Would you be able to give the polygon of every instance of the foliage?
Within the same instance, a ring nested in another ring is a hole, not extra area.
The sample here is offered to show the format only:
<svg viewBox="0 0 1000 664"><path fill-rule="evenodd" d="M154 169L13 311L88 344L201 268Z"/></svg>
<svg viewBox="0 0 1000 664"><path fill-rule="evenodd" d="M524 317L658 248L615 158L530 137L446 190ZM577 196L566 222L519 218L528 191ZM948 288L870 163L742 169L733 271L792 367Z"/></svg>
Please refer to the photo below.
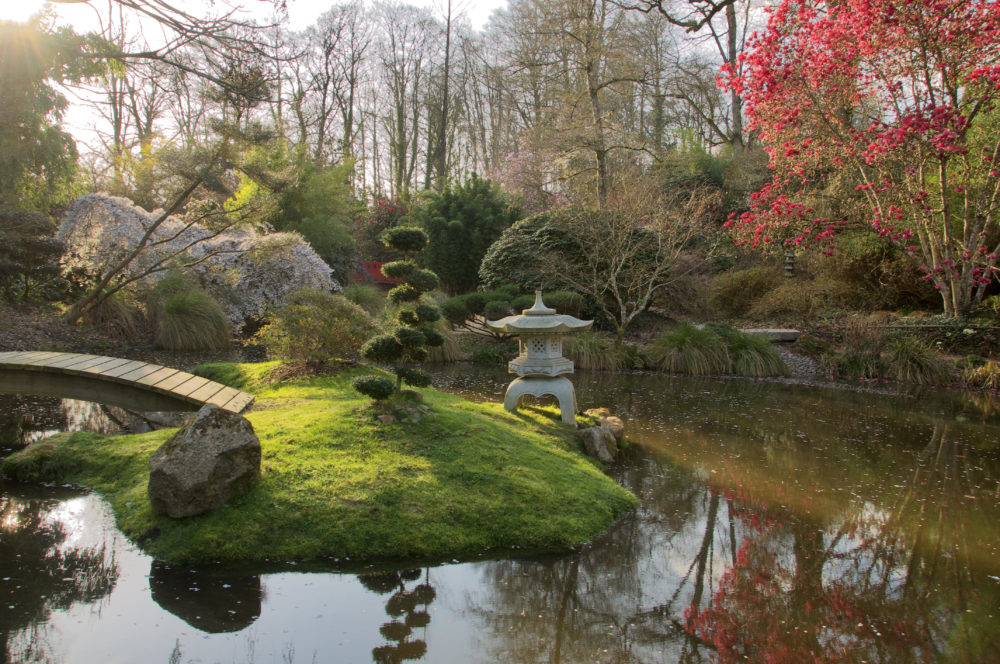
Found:
<svg viewBox="0 0 1000 664"><path fill-rule="evenodd" d="M403 383L421 387L429 383L429 377L413 368L412 364L424 361L428 356L428 347L441 346L445 341L444 337L431 327L440 315L435 307L426 303L420 303L411 308L402 308L395 316L396 329L378 335L367 341L361 348L361 356L370 361L391 365L396 376L395 394L400 393ZM404 256L404 260L388 264L393 274L406 274L405 282L389 291L389 299L397 305L419 302L422 296L436 288L439 282L437 276L430 270L418 269L412 256L427 245L427 236L421 229L412 227L395 227L382 233L382 240L395 251Z"/></svg>
<svg viewBox="0 0 1000 664"><path fill-rule="evenodd" d="M712 281L709 299L712 306L725 316L742 316L759 300L777 287L780 282L780 277L776 268L772 266L757 266L722 273Z"/></svg>
<svg viewBox="0 0 1000 664"><path fill-rule="evenodd" d="M993 391L1000 391L1000 362L993 360L989 360L978 366L972 366L964 368L961 373L963 379L967 385L981 389Z"/></svg>
<svg viewBox="0 0 1000 664"><path fill-rule="evenodd" d="M509 203L501 190L496 185L473 174L464 184L446 186L441 193L427 192L421 205L413 210L413 220L427 232L430 244L420 257L421 263L437 273L446 289L452 292L464 292L476 289L479 282L479 267L483 257L492 243L521 216L519 211Z"/></svg>
<svg viewBox="0 0 1000 664"><path fill-rule="evenodd" d="M382 242L381 237L383 232L405 222L407 215L405 204L400 199L391 199L376 193L368 209L357 216L353 224L352 232L357 244L358 255L364 260L387 261L393 260L397 256L389 246Z"/></svg>
<svg viewBox="0 0 1000 664"><path fill-rule="evenodd" d="M387 399L395 393L396 386L393 380L387 378L375 376L363 376L354 379L351 384L356 391L374 400L379 401Z"/></svg>
<svg viewBox="0 0 1000 664"><path fill-rule="evenodd" d="M385 296L378 287L368 284L351 284L343 288L342 294L345 298L364 309L371 316L376 316L385 308L386 300Z"/></svg>
<svg viewBox="0 0 1000 664"><path fill-rule="evenodd" d="M365 399L350 387L358 371L269 384L256 392L257 400L270 405L246 414L261 442L263 459L261 479L246 493L210 513L191 520L153 515L147 495L150 455L174 432L170 429L129 436L103 436L85 433L61 434L4 461L4 473L24 479L85 485L109 501L120 529L156 557L171 564L336 558L363 561L473 557L485 551L564 551L595 536L637 501L580 453L577 438L550 411L509 414L498 404L477 404L429 389L422 392L430 413L413 426L383 425ZM256 374L252 366L238 373Z"/></svg>
<svg viewBox="0 0 1000 664"><path fill-rule="evenodd" d="M0 290L8 301L28 299L34 287L47 279L59 274L58 259L65 247L54 238L56 228L45 215L16 209L0 203Z"/></svg>
<svg viewBox="0 0 1000 664"><path fill-rule="evenodd" d="M194 350L227 348L231 341L231 327L219 304L190 279L174 271L163 278L152 290L149 296L148 311L151 315L154 335L154 346L174 350Z"/></svg>
<svg viewBox="0 0 1000 664"><path fill-rule="evenodd" d="M886 374L886 364L881 353L887 341L884 331L877 325L863 319L851 319L842 330L839 346L821 356L819 362L821 371L832 376L872 379L879 378Z"/></svg>
<svg viewBox="0 0 1000 664"><path fill-rule="evenodd" d="M576 367L583 370L610 371L614 372L632 369L637 359L634 348L608 338L600 333L588 330L578 333L566 338L564 344L565 355L574 362Z"/></svg>
<svg viewBox="0 0 1000 664"><path fill-rule="evenodd" d="M0 114L0 201L14 208L49 214L55 206L65 203L74 195L77 151L73 138L58 126L67 107L67 99L55 88L58 82L73 82L98 74L98 67L79 55L90 48L85 39L76 35L68 28L52 29L43 17L38 16L25 23L0 22L0 90L4 91Z"/></svg>
<svg viewBox="0 0 1000 664"><path fill-rule="evenodd" d="M707 324L706 328L716 333L726 341L729 361L728 373L746 377L762 377L785 376L788 372L787 367L771 341L764 336L749 334L726 325L716 324Z"/></svg>
<svg viewBox="0 0 1000 664"><path fill-rule="evenodd" d="M544 301L547 306L554 309L559 313L576 317L582 317L586 315L586 303L583 297L577 293L569 291L550 291L544 293ZM535 294L523 294L511 300L511 305L514 310L519 312L529 308L534 304Z"/></svg>
<svg viewBox="0 0 1000 664"><path fill-rule="evenodd" d="M503 287L486 291L478 291L455 296L446 300L441 304L440 312L451 325L460 327L479 336L497 338L497 334L485 326L484 320L502 318L510 313L510 304L517 292L516 287L508 285ZM487 307L492 304L488 312Z"/></svg>
<svg viewBox="0 0 1000 664"><path fill-rule="evenodd" d="M89 193L79 198L64 216L56 238L68 247L61 261L62 270L93 283L141 247L109 289L120 290L132 285L150 287L169 269L183 269L196 275L200 284L222 307L233 328L238 330L249 322L260 320L268 308L285 300L293 291L303 288L333 289L338 286L330 278L330 269L299 235L290 232L261 235L248 231L215 232L199 224L177 217L166 217L146 239L147 230L159 219L125 200Z"/></svg>
<svg viewBox="0 0 1000 664"><path fill-rule="evenodd" d="M293 293L285 303L272 309L267 318L267 322L256 334L254 339L265 346L269 358L275 359L304 361L321 364L333 359L352 358L357 354L363 342L376 328L363 309L342 296L315 289L304 289Z"/></svg>
<svg viewBox="0 0 1000 664"><path fill-rule="evenodd" d="M994 279L998 255L997 198L1000 191L1000 141L995 104L1000 95L1000 65L996 47L1000 39L1000 15L992 3L972 3L955 0L901 5L891 0L832 2L820 0L783 0L770 15L767 29L754 38L740 72L727 65L728 87L744 97L749 118L767 146L775 178L754 196L750 210L733 221L744 240L756 246L781 239L829 250L835 233L856 219L827 215L802 203L804 190L827 177L849 173L867 206L865 221L877 235L907 253L941 295L946 316L963 315Z"/></svg>
<svg viewBox="0 0 1000 664"><path fill-rule="evenodd" d="M428 347L427 362L455 362L464 359L464 354L456 336L445 320L439 319L430 330L440 335L442 343L440 345Z"/></svg>
<svg viewBox="0 0 1000 664"><path fill-rule="evenodd" d="M487 345L476 348L472 354L472 362L476 364L491 365L505 365L518 354L519 351L517 343L504 342L502 343L491 343Z"/></svg>
<svg viewBox="0 0 1000 664"><path fill-rule="evenodd" d="M693 325L685 322L680 324L671 331L655 339L645 351L645 358L647 365L659 371L696 375L714 375L727 373L730 363L726 341L710 329Z"/></svg>
<svg viewBox="0 0 1000 664"><path fill-rule="evenodd" d="M654 297L683 275L680 258L693 244L705 242L705 227L718 197L705 189L664 191L647 181L640 181L617 193L606 209L593 209L575 206L534 215L508 229L487 253L480 268L481 281L488 286L511 282L528 291L540 288L571 290L584 296L613 327L619 340L636 317L649 307Z"/></svg>
<svg viewBox="0 0 1000 664"><path fill-rule="evenodd" d="M746 317L755 320L767 320L784 319L796 321L808 321L847 305L855 294L848 286L838 280L826 279L796 279L782 279L780 283L754 303L746 313Z"/></svg>
<svg viewBox="0 0 1000 664"><path fill-rule="evenodd" d="M128 340L140 338L145 334L142 314L134 300L121 294L116 295L106 298L86 312L82 319L84 325L100 329L103 333L113 338Z"/></svg>
<svg viewBox="0 0 1000 664"><path fill-rule="evenodd" d="M941 385L949 382L952 372L949 363L931 347L919 339L904 335L893 339L888 346L885 361L887 376L900 382L924 385Z"/></svg>

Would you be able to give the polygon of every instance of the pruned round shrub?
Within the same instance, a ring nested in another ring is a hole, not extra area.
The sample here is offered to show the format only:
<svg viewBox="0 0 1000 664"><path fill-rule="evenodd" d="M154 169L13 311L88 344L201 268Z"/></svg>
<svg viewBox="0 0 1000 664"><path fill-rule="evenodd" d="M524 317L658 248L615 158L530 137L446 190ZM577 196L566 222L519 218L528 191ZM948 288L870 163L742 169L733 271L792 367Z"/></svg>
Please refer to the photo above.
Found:
<svg viewBox="0 0 1000 664"><path fill-rule="evenodd" d="M436 330L427 328L422 330L425 340L424 342L427 347L437 347L442 345L445 341L444 336Z"/></svg>
<svg viewBox="0 0 1000 664"><path fill-rule="evenodd" d="M415 326L420 323L420 319L416 311L412 309L402 309L397 312L395 319L400 325Z"/></svg>
<svg viewBox="0 0 1000 664"><path fill-rule="evenodd" d="M375 400L384 400L392 396L395 391L395 383L390 379L382 377L372 376L366 376L357 378L352 381L353 388L360 393Z"/></svg>
<svg viewBox="0 0 1000 664"><path fill-rule="evenodd" d="M411 261L394 261L383 264L381 270L384 276L393 279L406 279L409 275L415 271L416 267Z"/></svg>
<svg viewBox="0 0 1000 664"><path fill-rule="evenodd" d="M408 367L400 370L398 374L404 382L414 387L428 387L431 383L431 377L426 371L416 368Z"/></svg>
<svg viewBox="0 0 1000 664"><path fill-rule="evenodd" d="M483 313L484 317L488 320L497 320L510 315L512 310L509 302L505 300L494 300L489 302L484 306Z"/></svg>
<svg viewBox="0 0 1000 664"><path fill-rule="evenodd" d="M361 346L360 355L365 359L374 362L389 364L397 360L401 355L403 351L402 345L398 342L394 336L386 334L381 334L370 339Z"/></svg>
<svg viewBox="0 0 1000 664"><path fill-rule="evenodd" d="M418 269L413 271L406 277L407 283L420 292L428 292L434 290L439 286L440 282L439 278L431 271L423 269Z"/></svg>
<svg viewBox="0 0 1000 664"><path fill-rule="evenodd" d="M426 340L424 333L417 329L409 327L401 327L394 331L394 337L401 346L408 348L422 345Z"/></svg>
<svg viewBox="0 0 1000 664"><path fill-rule="evenodd" d="M466 302L463 298L455 297L443 302L440 308L441 314L450 322L454 324L460 324L469 318L471 314L469 310Z"/></svg>
<svg viewBox="0 0 1000 664"><path fill-rule="evenodd" d="M428 239L426 233L421 229L413 227L395 227L387 230L382 233L381 238L386 245L405 254L415 253L421 251L427 244Z"/></svg>
<svg viewBox="0 0 1000 664"><path fill-rule="evenodd" d="M321 363L334 358L348 358L356 355L364 342L376 329L371 319L362 308L342 296L316 289L304 289L293 293L287 304L271 309L266 322L253 338L266 347L268 357L275 359L303 361Z"/></svg>
<svg viewBox="0 0 1000 664"><path fill-rule="evenodd" d="M421 292L408 283L404 283L391 289L388 294L388 298L395 304L400 304L408 302L414 302L420 298Z"/></svg>
<svg viewBox="0 0 1000 664"><path fill-rule="evenodd" d="M421 323L432 323L441 319L441 311L436 307L424 304L420 304L415 309L416 315Z"/></svg>

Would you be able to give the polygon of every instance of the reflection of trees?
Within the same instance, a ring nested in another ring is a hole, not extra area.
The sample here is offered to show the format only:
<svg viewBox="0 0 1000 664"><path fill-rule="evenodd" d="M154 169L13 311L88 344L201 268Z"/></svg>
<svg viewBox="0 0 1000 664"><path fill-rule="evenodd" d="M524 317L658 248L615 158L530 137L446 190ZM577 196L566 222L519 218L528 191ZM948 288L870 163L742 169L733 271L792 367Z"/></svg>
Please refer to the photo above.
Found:
<svg viewBox="0 0 1000 664"><path fill-rule="evenodd" d="M692 619L690 629L713 643L720 661L806 661L879 662L986 661L1000 657L1000 622L995 612L998 590L988 577L996 576L1000 562L994 547L996 515L991 496L985 489L984 459L970 445L950 436L946 425L935 426L930 442L916 457L909 481L900 486L895 500L878 506L862 501L834 532L823 532L815 522L770 507L764 519L748 509L744 521L757 517L740 549L735 566L725 574L711 606Z"/></svg>
<svg viewBox="0 0 1000 664"><path fill-rule="evenodd" d="M418 568L408 570L380 572L359 575L359 580L366 589L379 594L391 594L386 603L386 613L393 619L380 627L380 633L389 643L377 647L372 650L373 661L377 664L396 664L403 661L421 659L427 652L426 640L410 638L415 630L425 628L430 624L430 615L426 607L436 598L436 592L429 582L429 570L423 571L424 581L409 589L406 584L420 580L422 573Z"/></svg>
<svg viewBox="0 0 1000 664"><path fill-rule="evenodd" d="M37 626L46 621L51 611L65 609L77 602L92 602L109 594L117 581L118 571L113 555L103 547L79 549L66 546L67 533L64 525L54 518L50 509L53 503L15 493L8 483L0 496L0 602L4 618L0 626L0 645L5 656L13 658L12 647L24 647L30 650L25 656L38 656L38 649L44 648L43 635L36 632ZM23 630L32 632L22 646L15 646L9 639Z"/></svg>
<svg viewBox="0 0 1000 664"><path fill-rule="evenodd" d="M260 615L263 595L259 575L206 571L193 568L176 567L154 560L150 567L149 584L152 598L162 608L177 616L196 629L210 633L237 632L252 624Z"/></svg>

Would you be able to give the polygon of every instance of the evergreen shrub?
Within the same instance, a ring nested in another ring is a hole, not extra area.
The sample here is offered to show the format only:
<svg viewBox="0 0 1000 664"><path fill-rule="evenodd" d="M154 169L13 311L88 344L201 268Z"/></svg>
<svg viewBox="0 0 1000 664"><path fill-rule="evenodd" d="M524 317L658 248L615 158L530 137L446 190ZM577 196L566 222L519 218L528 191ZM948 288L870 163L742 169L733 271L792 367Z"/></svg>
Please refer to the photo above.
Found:
<svg viewBox="0 0 1000 664"><path fill-rule="evenodd" d="M342 296L316 289L303 289L294 293L286 304L272 309L265 325L254 335L254 340L265 346L269 358L296 361L303 361L320 364L334 358L351 358L356 356L364 341L376 328L371 319L362 308Z"/></svg>

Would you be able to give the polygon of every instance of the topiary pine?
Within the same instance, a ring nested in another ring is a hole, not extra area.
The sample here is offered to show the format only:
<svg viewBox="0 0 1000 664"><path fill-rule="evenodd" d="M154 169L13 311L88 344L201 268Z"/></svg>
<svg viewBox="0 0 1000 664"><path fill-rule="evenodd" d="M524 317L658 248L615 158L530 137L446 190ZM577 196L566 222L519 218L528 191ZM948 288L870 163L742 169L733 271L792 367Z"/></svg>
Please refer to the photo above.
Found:
<svg viewBox="0 0 1000 664"><path fill-rule="evenodd" d="M405 258L382 266L386 277L401 278L405 281L389 291L389 299L396 304L408 304L395 317L396 329L370 339L360 350L361 356L367 360L392 366L396 377L394 394L399 394L403 383L416 387L423 387L430 384L429 375L411 366L427 358L426 346L442 344L444 338L429 325L441 317L440 311L434 306L418 302L423 295L439 286L438 276L432 271L418 268L412 257L427 245L427 235L420 228L399 227L386 230L380 237L384 243ZM377 400L388 398L391 394L379 389L368 389L370 382L359 381L366 389L357 388L360 392Z"/></svg>

